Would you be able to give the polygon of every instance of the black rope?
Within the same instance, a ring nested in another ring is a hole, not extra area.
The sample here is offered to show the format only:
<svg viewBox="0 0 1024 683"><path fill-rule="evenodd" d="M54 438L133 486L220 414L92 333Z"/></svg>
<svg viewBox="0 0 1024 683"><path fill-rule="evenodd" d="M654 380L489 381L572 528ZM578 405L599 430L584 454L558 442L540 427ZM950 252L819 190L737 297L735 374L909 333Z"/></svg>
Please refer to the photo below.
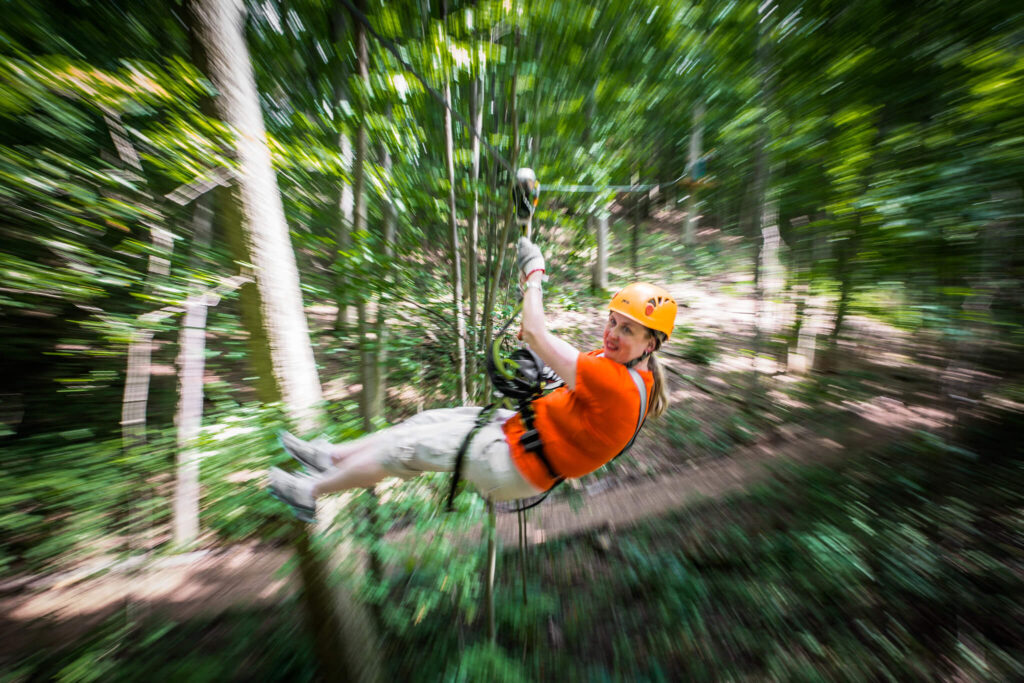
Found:
<svg viewBox="0 0 1024 683"><path fill-rule="evenodd" d="M488 423L496 411L497 403L492 403L481 409L472 427L465 437L456 455L446 508L448 512L454 511L454 502L461 479L463 466L467 452L473 439L482 427Z"/></svg>
<svg viewBox="0 0 1024 683"><path fill-rule="evenodd" d="M523 604L527 605L526 567L526 552L525 529L525 513L520 510L517 514L519 525L519 540L520 562L522 585Z"/></svg>

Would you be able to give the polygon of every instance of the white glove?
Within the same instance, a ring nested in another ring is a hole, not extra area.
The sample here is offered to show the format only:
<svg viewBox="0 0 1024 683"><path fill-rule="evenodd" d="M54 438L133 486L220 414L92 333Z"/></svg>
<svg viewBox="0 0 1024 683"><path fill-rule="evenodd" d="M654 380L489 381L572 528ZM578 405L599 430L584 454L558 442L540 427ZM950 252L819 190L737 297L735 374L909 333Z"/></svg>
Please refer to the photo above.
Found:
<svg viewBox="0 0 1024 683"><path fill-rule="evenodd" d="M537 270L545 271L545 262L544 257L539 248L526 237L521 237L517 244L518 254L518 264L522 277L526 277L531 273Z"/></svg>

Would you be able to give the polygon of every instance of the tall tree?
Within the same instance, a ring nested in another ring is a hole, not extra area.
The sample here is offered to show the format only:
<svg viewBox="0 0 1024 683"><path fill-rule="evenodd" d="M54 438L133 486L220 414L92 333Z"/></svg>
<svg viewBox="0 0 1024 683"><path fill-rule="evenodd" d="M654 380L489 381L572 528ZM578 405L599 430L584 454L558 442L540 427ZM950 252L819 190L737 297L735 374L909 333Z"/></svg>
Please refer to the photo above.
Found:
<svg viewBox="0 0 1024 683"><path fill-rule="evenodd" d="M353 15L356 64L356 106L357 116L353 173L353 197L354 201L353 232L360 242L358 248L365 250L373 248L369 238L367 182L369 159L369 135L368 126L370 85L368 38L365 25ZM382 391L377 370L377 346L372 322L369 318L369 310L373 297L370 283L374 278L363 277L356 288L359 347L359 375L363 390L361 405L364 429L371 432L382 411ZM365 2L358 0L356 5L360 12L365 11Z"/></svg>
<svg viewBox="0 0 1024 683"><path fill-rule="evenodd" d="M479 235L480 231L480 179L481 141L483 133L485 70L482 65L481 50L474 50L472 57L472 80L470 88L470 103L472 132L471 147L471 170L472 206L470 214L467 250L468 279L470 304L469 318L473 331L469 339L469 364L467 372L469 385L468 393L472 395L476 392L473 385L475 381L477 352L482 329L479 323L478 286Z"/></svg>
<svg viewBox="0 0 1024 683"><path fill-rule="evenodd" d="M234 154L238 167L234 210L226 226L239 260L253 265L254 284L242 288L243 312L250 334L250 356L258 375L257 388L265 402L281 401L299 429L307 432L316 428L320 421L319 406L322 396L301 295L297 268L269 149L244 33L244 8L239 0L195 0L191 5L199 38L206 50L210 79L219 92L214 104L221 118L234 132Z"/></svg>
<svg viewBox="0 0 1024 683"><path fill-rule="evenodd" d="M354 203L353 184L348 177L335 178L337 201L331 208L335 223L336 246L333 254L334 294L337 306L335 329L340 332L346 332L349 323L348 290L349 281L347 269L354 219ZM340 4L332 9L329 17L330 37L333 59L329 60L335 124L338 130L337 139L342 169L351 176L353 172L354 154L351 137L342 118L348 98L346 61L344 57L348 52L345 27L344 10Z"/></svg>
<svg viewBox="0 0 1024 683"><path fill-rule="evenodd" d="M686 214L683 239L685 244L690 245L694 244L698 215L697 188L698 164L702 154L702 142L705 111L705 102L699 101L694 108L692 118L687 166L687 173L689 180L689 191L686 202Z"/></svg>
<svg viewBox="0 0 1024 683"><path fill-rule="evenodd" d="M445 153L448 193L448 220L453 296L453 312L456 325L456 361L458 398L460 405L465 404L468 398L466 372L466 326L463 297L463 287L461 267L462 254L458 227L455 185L455 153L452 114L453 106L451 92L450 76L446 73L443 77ZM447 4L442 1L442 21L447 26ZM443 35L446 42L449 34L446 27Z"/></svg>

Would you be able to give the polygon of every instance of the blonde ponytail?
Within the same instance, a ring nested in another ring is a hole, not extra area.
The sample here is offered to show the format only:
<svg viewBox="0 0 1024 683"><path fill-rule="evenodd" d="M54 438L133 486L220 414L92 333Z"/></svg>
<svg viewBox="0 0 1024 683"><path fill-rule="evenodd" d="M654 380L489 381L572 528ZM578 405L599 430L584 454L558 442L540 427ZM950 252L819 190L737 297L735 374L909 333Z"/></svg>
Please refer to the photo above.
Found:
<svg viewBox="0 0 1024 683"><path fill-rule="evenodd" d="M648 369L653 373L653 383L650 404L648 408L648 417L657 418L666 411L669 401L669 396L664 376L664 372L656 358L653 354L648 359Z"/></svg>

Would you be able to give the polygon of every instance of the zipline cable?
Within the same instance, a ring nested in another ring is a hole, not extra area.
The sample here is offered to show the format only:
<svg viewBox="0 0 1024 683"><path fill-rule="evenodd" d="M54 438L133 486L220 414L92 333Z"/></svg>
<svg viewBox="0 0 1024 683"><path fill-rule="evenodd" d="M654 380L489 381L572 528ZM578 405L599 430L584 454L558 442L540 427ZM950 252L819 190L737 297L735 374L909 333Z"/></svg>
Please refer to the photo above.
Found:
<svg viewBox="0 0 1024 683"><path fill-rule="evenodd" d="M628 185L543 185L544 191L549 192L582 193L592 193L612 190L618 192L640 192L647 191L664 186L672 186L687 177L688 173L684 173L669 183L651 183Z"/></svg>

